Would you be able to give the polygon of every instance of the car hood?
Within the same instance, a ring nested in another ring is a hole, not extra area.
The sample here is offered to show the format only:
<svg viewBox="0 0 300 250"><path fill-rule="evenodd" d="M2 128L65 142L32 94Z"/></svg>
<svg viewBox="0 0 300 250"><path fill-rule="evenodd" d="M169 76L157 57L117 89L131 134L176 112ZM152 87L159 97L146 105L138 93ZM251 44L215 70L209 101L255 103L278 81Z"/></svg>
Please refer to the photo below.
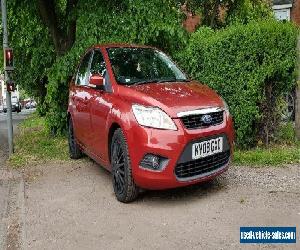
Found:
<svg viewBox="0 0 300 250"><path fill-rule="evenodd" d="M141 94L140 96L142 100L147 102L146 104L159 107L167 112L173 118L177 117L177 113L192 110L210 107L224 107L221 99L217 93L206 85L201 84L195 80L191 82L177 82L155 83L145 84L141 85L131 86L130 89Z"/></svg>

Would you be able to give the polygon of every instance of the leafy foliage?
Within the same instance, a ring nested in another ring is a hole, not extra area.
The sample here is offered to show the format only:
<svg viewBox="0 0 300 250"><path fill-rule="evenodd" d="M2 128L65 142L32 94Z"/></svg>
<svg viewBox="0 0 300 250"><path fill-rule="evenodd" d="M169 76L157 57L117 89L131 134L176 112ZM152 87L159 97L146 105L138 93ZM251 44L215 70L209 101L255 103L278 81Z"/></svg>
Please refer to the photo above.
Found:
<svg viewBox="0 0 300 250"><path fill-rule="evenodd" d="M49 79L47 98L47 102L49 106L47 117L47 123L52 132L57 133L64 133L66 124L66 115L68 92L68 80L73 74L80 57L89 46L96 44L111 42L122 42L154 45L170 53L181 49L185 42L186 38L186 34L181 25L182 16L171 0L148 0L144 1L138 0L129 0L123 1L118 4L108 1L80 1L78 4L78 10L76 40L71 50L61 57L59 57L51 68L48 75Z"/></svg>
<svg viewBox="0 0 300 250"><path fill-rule="evenodd" d="M49 68L52 66L55 57L54 53L54 49L47 30L41 22L39 17L37 14L37 8L32 2L27 0L22 1L14 0L8 1L8 11L9 39L14 50L15 58L15 68L14 77L19 85L30 95L36 97L42 103L46 93L45 79L47 76Z"/></svg>
<svg viewBox="0 0 300 250"><path fill-rule="evenodd" d="M235 123L237 138L237 143L241 146L246 146L253 145L260 136L264 140L273 132L277 124L275 121L279 119L276 113L276 100L289 90L293 84L293 71L295 70L296 58L296 49L297 29L290 23L283 23L272 20L267 21L252 22L247 25L235 25L219 31L214 31L209 28L202 28L192 35L187 49L177 56L182 59L182 63L193 77L210 86L219 92L229 104Z"/></svg>
<svg viewBox="0 0 300 250"><path fill-rule="evenodd" d="M196 14L200 15L201 19L201 24L212 28L216 28L224 25L222 18L223 13L224 13L229 10L242 0L200 0L202 1L196 0L176 0L185 10L194 15Z"/></svg>
<svg viewBox="0 0 300 250"><path fill-rule="evenodd" d="M281 123L276 132L275 136L276 142L281 143L289 144L290 145L295 143L296 142L295 129L295 125L292 123L294 122L285 122Z"/></svg>
<svg viewBox="0 0 300 250"><path fill-rule="evenodd" d="M175 0L180 4L185 7L185 9L193 14L199 14L201 17L201 24L213 28L218 28L226 26L236 22L246 24L251 21L256 20L260 20L265 18L269 18L273 16L273 12L271 8L271 1L265 0L200 0Z"/></svg>
<svg viewBox="0 0 300 250"><path fill-rule="evenodd" d="M226 23L228 24L237 23L246 24L252 21L256 21L265 19L269 19L273 17L273 12L270 5L270 1L262 0L239 0L237 1L231 1L231 3L230 7L227 12L226 19Z"/></svg>

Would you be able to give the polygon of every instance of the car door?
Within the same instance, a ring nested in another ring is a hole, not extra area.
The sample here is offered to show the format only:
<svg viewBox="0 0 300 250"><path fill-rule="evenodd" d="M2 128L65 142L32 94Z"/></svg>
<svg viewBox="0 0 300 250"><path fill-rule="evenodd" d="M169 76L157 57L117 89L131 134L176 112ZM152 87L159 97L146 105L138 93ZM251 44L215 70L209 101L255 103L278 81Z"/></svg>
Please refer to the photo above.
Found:
<svg viewBox="0 0 300 250"><path fill-rule="evenodd" d="M92 94L90 114L91 120L91 134L90 138L92 147L90 149L91 153L95 155L98 158L105 159L105 153L107 152L106 145L105 141L107 137L106 124L108 115L112 106L110 99L112 94L110 90L110 83L106 68L105 62L102 54L100 50L96 49L94 52L90 70L90 76L93 74L100 74L104 79L104 90L92 89Z"/></svg>
<svg viewBox="0 0 300 250"><path fill-rule="evenodd" d="M75 81L75 85L73 86L73 90L71 96L75 108L73 112L73 121L77 140L85 147L86 147L88 143L87 136L88 131L90 131L90 117L89 113L90 103L91 96L88 90L89 90L88 83L89 69L91 58L92 53L88 52L83 58L78 69Z"/></svg>

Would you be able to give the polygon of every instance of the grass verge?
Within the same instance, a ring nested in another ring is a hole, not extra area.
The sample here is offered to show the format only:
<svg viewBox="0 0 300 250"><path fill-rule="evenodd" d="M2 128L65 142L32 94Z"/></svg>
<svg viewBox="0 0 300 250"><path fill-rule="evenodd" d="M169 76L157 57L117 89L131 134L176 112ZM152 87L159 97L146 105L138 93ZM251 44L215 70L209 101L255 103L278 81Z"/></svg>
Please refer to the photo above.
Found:
<svg viewBox="0 0 300 250"><path fill-rule="evenodd" d="M67 139L64 137L54 137L50 136L46 128L45 123L45 119L36 115L37 114L33 114L19 124L19 132L14 142L15 144L15 152L8 160L9 164L13 167L22 167L27 165L31 165L49 161L65 161L69 159L68 154L68 148Z"/></svg>
<svg viewBox="0 0 300 250"><path fill-rule="evenodd" d="M237 165L263 166L280 166L288 164L295 164L300 163L300 145L296 143L292 145L274 145L267 148L257 148L249 150L242 151L240 150L236 150L234 156L234 164Z"/></svg>

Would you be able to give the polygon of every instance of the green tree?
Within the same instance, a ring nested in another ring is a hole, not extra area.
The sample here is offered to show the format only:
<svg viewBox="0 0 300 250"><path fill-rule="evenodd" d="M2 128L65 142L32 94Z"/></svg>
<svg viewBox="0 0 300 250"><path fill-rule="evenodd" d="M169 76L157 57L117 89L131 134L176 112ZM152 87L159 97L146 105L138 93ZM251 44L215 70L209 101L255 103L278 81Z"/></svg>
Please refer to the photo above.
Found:
<svg viewBox="0 0 300 250"><path fill-rule="evenodd" d="M40 103L44 103L47 92L47 75L49 69L55 60L55 53L53 45L47 31L41 21L39 15L37 15L38 10L35 4L28 0L21 1L17 0L12 0L8 2L8 14L9 36L10 45L14 48L15 58L15 68L14 77L17 83L31 96L35 97Z"/></svg>
<svg viewBox="0 0 300 250"><path fill-rule="evenodd" d="M79 60L80 55L90 46L97 43L112 42L120 42L150 44L161 48L170 53L181 49L187 36L181 25L183 17L174 1L170 0L103 0L99 1L87 0L38 0L34 1L24 0L10 0L8 4L9 27L11 44L15 51L15 79L28 94L38 99L41 113L46 114L49 127L53 132L59 133L64 131L65 127L68 90L68 80L73 73L75 67Z"/></svg>
<svg viewBox="0 0 300 250"><path fill-rule="evenodd" d="M232 5L228 9L226 17L226 22L227 24L238 23L246 24L253 20L260 21L258 20L268 19L272 18L274 14L271 8L271 1L265 0L241 0L233 2L232 1Z"/></svg>
<svg viewBox="0 0 300 250"><path fill-rule="evenodd" d="M182 49L186 37L186 33L182 27L182 21L183 17L172 0L130 0L126 1L117 1L113 2L109 1L79 1L77 7L76 41L70 51L58 59L52 67L49 73L49 82L47 98L49 105L47 120L51 130L55 133L62 133L66 127L66 113L68 92L68 80L74 72L75 65L77 64L80 56L90 46L97 43L120 42L146 44L154 45L172 54L174 52Z"/></svg>
<svg viewBox="0 0 300 250"><path fill-rule="evenodd" d="M245 24L252 20L262 19L268 17L272 16L272 11L270 5L270 1L266 0L175 0L181 5L185 5L188 11L194 14L201 14L201 21L202 25L211 27L212 28L217 28L225 26L233 22L240 22Z"/></svg>
<svg viewBox="0 0 300 250"><path fill-rule="evenodd" d="M68 51L73 45L75 41L76 29L76 21L77 17L76 12L78 0L36 0L39 13L41 18L43 22L47 27L51 36L54 47L57 55L62 55Z"/></svg>

